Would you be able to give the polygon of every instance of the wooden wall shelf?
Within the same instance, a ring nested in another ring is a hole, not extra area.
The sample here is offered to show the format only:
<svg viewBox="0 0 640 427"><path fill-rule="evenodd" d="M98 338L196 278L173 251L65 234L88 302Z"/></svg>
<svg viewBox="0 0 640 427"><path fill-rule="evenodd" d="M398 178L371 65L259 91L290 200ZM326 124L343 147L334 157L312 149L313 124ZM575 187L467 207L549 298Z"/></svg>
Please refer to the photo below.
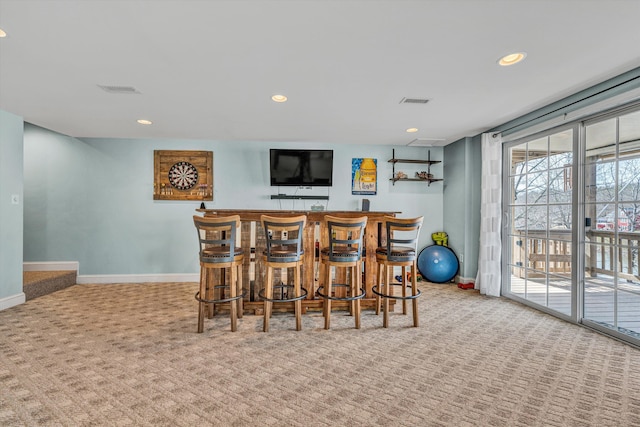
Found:
<svg viewBox="0 0 640 427"><path fill-rule="evenodd" d="M432 164L442 163L440 160L430 160L430 151L429 149L427 159L411 159L395 158L395 149L393 149L392 158L387 161L393 164L392 172L393 174L391 180L394 186L396 182L427 182L430 187L431 182L444 181L440 178L397 178L396 176L395 167L396 163L423 164L427 164L427 171L428 175L431 175L430 170Z"/></svg>
<svg viewBox="0 0 640 427"><path fill-rule="evenodd" d="M431 179L411 178L390 178L390 181L396 182L401 181L409 181L422 182L426 182L430 183L432 182L443 181L443 179L429 178Z"/></svg>
<svg viewBox="0 0 640 427"><path fill-rule="evenodd" d="M275 195L271 195L271 199L286 199L307 200L329 200L329 196L325 196L303 195L292 195L279 194Z"/></svg>

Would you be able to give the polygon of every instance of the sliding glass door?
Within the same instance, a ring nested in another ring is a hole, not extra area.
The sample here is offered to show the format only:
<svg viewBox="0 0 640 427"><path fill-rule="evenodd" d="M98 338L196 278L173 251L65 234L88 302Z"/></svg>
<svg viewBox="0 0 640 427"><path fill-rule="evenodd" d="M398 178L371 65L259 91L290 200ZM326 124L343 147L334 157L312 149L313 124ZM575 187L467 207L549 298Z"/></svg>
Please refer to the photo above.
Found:
<svg viewBox="0 0 640 427"><path fill-rule="evenodd" d="M527 140L505 145L504 166L505 176L504 187L506 239L504 243L506 264L504 292L512 297L526 301L566 317L574 317L576 312L573 259L575 242L574 207L574 162L577 143L575 128L568 128L546 134L535 136Z"/></svg>
<svg viewBox="0 0 640 427"><path fill-rule="evenodd" d="M640 335L640 277L638 258L640 235L640 111L631 110L585 123L585 169L584 208L586 220L583 287L584 297L583 322L611 333L637 339Z"/></svg>
<svg viewBox="0 0 640 427"><path fill-rule="evenodd" d="M504 176L503 181L504 218L503 241L503 294L509 297L571 321L578 322L640 346L640 104L631 107L504 144L503 151Z"/></svg>

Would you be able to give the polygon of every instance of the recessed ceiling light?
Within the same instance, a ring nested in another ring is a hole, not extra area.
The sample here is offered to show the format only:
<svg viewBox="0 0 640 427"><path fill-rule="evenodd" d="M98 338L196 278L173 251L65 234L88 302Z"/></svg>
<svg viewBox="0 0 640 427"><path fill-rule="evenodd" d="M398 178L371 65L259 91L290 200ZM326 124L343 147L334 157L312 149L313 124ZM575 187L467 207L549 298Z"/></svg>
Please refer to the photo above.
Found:
<svg viewBox="0 0 640 427"><path fill-rule="evenodd" d="M406 132L410 133L414 133L418 131L418 128L409 128L405 130L407 131Z"/></svg>
<svg viewBox="0 0 640 427"><path fill-rule="evenodd" d="M281 103L286 102L288 98L284 95L277 94L272 96L272 100L275 102L277 102Z"/></svg>
<svg viewBox="0 0 640 427"><path fill-rule="evenodd" d="M3 30L0 28L0 38L3 38L7 36L7 33Z"/></svg>
<svg viewBox="0 0 640 427"><path fill-rule="evenodd" d="M137 123L144 125L151 125L152 123L152 121L144 119L139 119L138 118Z"/></svg>
<svg viewBox="0 0 640 427"><path fill-rule="evenodd" d="M510 66L522 61L526 56L526 52L519 52L510 54L504 56L498 60L498 64L502 66Z"/></svg>

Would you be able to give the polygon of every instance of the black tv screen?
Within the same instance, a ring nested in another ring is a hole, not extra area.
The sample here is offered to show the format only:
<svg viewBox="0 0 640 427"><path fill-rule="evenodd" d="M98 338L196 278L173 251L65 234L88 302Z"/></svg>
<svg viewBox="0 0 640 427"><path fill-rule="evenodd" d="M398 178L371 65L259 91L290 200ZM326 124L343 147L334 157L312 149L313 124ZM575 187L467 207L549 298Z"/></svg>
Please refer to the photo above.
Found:
<svg viewBox="0 0 640 427"><path fill-rule="evenodd" d="M333 154L333 150L307 150L285 149L270 149L270 180L271 186L332 186Z"/></svg>

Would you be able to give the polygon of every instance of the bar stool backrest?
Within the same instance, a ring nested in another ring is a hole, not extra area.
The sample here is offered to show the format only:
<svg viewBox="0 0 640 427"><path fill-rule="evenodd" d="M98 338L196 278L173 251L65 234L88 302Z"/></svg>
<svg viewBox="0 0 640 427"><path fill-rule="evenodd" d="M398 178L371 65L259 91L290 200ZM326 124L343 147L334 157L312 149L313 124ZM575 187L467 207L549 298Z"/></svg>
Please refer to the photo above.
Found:
<svg viewBox="0 0 640 427"><path fill-rule="evenodd" d="M423 216L413 218L405 218L385 217L383 222L386 233L386 255L389 262L398 262L411 261L415 259L417 254L417 247L420 230L423 222Z"/></svg>
<svg viewBox="0 0 640 427"><path fill-rule="evenodd" d="M265 233L266 243L265 255L268 262L279 262L283 263L300 261L304 251L302 241L304 228L306 224L306 215L295 216L291 217L280 217L261 215L261 223Z"/></svg>
<svg viewBox="0 0 640 427"><path fill-rule="evenodd" d="M362 259L364 231L367 221L367 217L347 218L326 215L324 219L326 223L329 238L328 257L331 262L352 262Z"/></svg>
<svg viewBox="0 0 640 427"><path fill-rule="evenodd" d="M236 215L221 217L201 217L194 214L193 218L195 226L197 230L199 242L199 254L201 262L210 263L216 263L233 262L236 256L243 254L242 248L236 247L237 230L240 225L240 216Z"/></svg>

